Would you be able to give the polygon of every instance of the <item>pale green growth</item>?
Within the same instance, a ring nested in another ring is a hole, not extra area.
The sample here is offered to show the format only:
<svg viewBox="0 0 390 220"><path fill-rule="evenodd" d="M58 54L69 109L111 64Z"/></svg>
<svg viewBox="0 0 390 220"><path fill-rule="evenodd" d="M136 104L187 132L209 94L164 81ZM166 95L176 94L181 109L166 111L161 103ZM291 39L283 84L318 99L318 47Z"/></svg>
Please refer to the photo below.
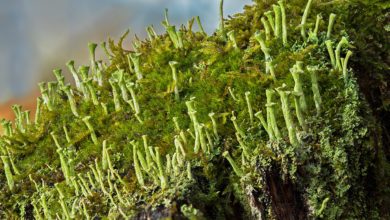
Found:
<svg viewBox="0 0 390 220"><path fill-rule="evenodd" d="M283 90L287 87L286 86L284 83L283 86L276 89L278 92L280 96L280 100L281 100L283 114L288 132L288 134L290 142L293 146L297 146L299 144L298 141L296 133L295 125L294 124L292 115L290 110L288 96L289 96L291 92L287 91L285 91Z"/></svg>
<svg viewBox="0 0 390 220"><path fill-rule="evenodd" d="M103 140L102 147L102 166L103 170L105 170L108 168L107 153L107 149L106 151L107 145L107 140Z"/></svg>
<svg viewBox="0 0 390 220"><path fill-rule="evenodd" d="M85 219L90 220L91 218L88 213L84 200L81 201L83 212Z"/></svg>
<svg viewBox="0 0 390 220"><path fill-rule="evenodd" d="M188 129L186 130L188 134L189 133L192 138L195 139L195 135L194 134L191 130L192 129Z"/></svg>
<svg viewBox="0 0 390 220"><path fill-rule="evenodd" d="M21 174L19 170L16 166L14 162L13 158L8 148L5 148L9 157L12 169L14 173L14 174L19 175Z"/></svg>
<svg viewBox="0 0 390 220"><path fill-rule="evenodd" d="M81 90L81 83L77 72L74 66L74 62L75 61L71 60L67 62L66 65L71 73L74 79L76 87L79 90Z"/></svg>
<svg viewBox="0 0 390 220"><path fill-rule="evenodd" d="M59 85L60 85L60 87L64 86L64 79L65 79L62 73L62 70L60 69L54 69L53 72L57 80Z"/></svg>
<svg viewBox="0 0 390 220"><path fill-rule="evenodd" d="M261 19L262 24L263 24L266 36L266 39L267 41L270 40L271 36L270 30L270 26L268 22L268 20L266 20L263 16Z"/></svg>
<svg viewBox="0 0 390 220"><path fill-rule="evenodd" d="M181 130L178 122L178 117L174 117L172 118L174 123L176 132L179 132Z"/></svg>
<svg viewBox="0 0 390 220"><path fill-rule="evenodd" d="M224 19L223 8L224 0L220 0L219 9L219 30L218 30L223 39L227 38L226 37L225 35L224 24Z"/></svg>
<svg viewBox="0 0 390 220"><path fill-rule="evenodd" d="M329 17L329 21L327 31L327 35L326 35L328 39L330 38L333 27L335 22L336 14L332 13L331 13Z"/></svg>
<svg viewBox="0 0 390 220"><path fill-rule="evenodd" d="M320 23L322 19L322 18L321 14L318 14L316 18L316 20L315 27L313 31L309 30L309 40L316 42L318 42L318 31Z"/></svg>
<svg viewBox="0 0 390 220"><path fill-rule="evenodd" d="M78 209L79 210L80 208L79 203L79 199L77 198L76 197L73 201L71 210L70 214L71 218L75 218L75 215Z"/></svg>
<svg viewBox="0 0 390 220"><path fill-rule="evenodd" d="M148 35L149 39L151 42L156 38L158 37L158 36L153 27L154 26L148 26L146 29L146 31Z"/></svg>
<svg viewBox="0 0 390 220"><path fill-rule="evenodd" d="M233 111L232 114L231 121L232 121L236 131L237 132L242 136L240 137L244 137L246 136L243 130L238 126L237 119Z"/></svg>
<svg viewBox="0 0 390 220"><path fill-rule="evenodd" d="M170 61L169 64L171 68L172 72L172 75L174 86L175 100L178 101L179 101L180 97L179 94L178 81L177 72L177 68L176 68L178 64L178 62L174 61Z"/></svg>
<svg viewBox="0 0 390 220"><path fill-rule="evenodd" d="M228 151L224 151L226 152L223 152L222 156L226 158L232 167L234 172L235 172L237 176L241 177L245 175L244 174L243 171L239 168L233 159L230 155Z"/></svg>
<svg viewBox="0 0 390 220"><path fill-rule="evenodd" d="M30 125L31 124L30 119L30 112L32 111L28 110L26 111L24 111L23 114L24 121L26 122L26 125Z"/></svg>
<svg viewBox="0 0 390 220"><path fill-rule="evenodd" d="M8 186L11 192L12 191L14 190L15 184L12 172L11 171L11 167L9 165L9 161L8 163L9 156L0 156L3 163L3 167L7 181Z"/></svg>
<svg viewBox="0 0 390 220"><path fill-rule="evenodd" d="M81 191L83 196L85 197L89 197L90 196L85 188L82 183L79 183L82 181L78 180L78 182L76 179L76 181L80 188L80 192Z"/></svg>
<svg viewBox="0 0 390 220"><path fill-rule="evenodd" d="M294 92L301 94L301 95L299 98L299 104L303 112L305 113L309 110L308 109L305 96L303 90L302 80L301 75L305 74L302 68L303 62L301 61L297 61L295 65L291 68L290 67L290 71L293 77L295 85L294 86Z"/></svg>
<svg viewBox="0 0 390 220"><path fill-rule="evenodd" d="M99 160L95 159L95 165L96 171L98 175L98 181L100 185L100 187L104 194L108 195L109 194L105 188L103 181L103 177L102 172L99 166L98 161Z"/></svg>
<svg viewBox="0 0 390 220"><path fill-rule="evenodd" d="M128 66L130 72L133 73L135 72L133 66L131 59L131 53L130 53L126 55Z"/></svg>
<svg viewBox="0 0 390 220"><path fill-rule="evenodd" d="M141 151L137 150L137 156L141 166L143 170L147 172L149 171L147 162L146 162L145 158L142 153Z"/></svg>
<svg viewBox="0 0 390 220"><path fill-rule="evenodd" d="M96 189L97 188L92 178L90 170L88 173L87 171L87 176L89 184L90 186L91 184L92 188Z"/></svg>
<svg viewBox="0 0 390 220"><path fill-rule="evenodd" d="M88 79L89 71L90 71L90 67L85 65L81 65L83 66L79 66L78 71L80 73L81 81L84 81Z"/></svg>
<svg viewBox="0 0 390 220"><path fill-rule="evenodd" d="M352 51L348 50L345 58L343 64L343 76L345 80L348 79L348 69L347 67L349 59L352 55L353 54Z"/></svg>
<svg viewBox="0 0 390 220"><path fill-rule="evenodd" d="M267 18L271 28L274 33L275 31L275 24L273 16L273 12L272 11L268 11L263 14L267 17Z"/></svg>
<svg viewBox="0 0 390 220"><path fill-rule="evenodd" d="M131 141L130 143L132 144L133 148L133 157L134 167L137 179L139 184L143 187L145 184L144 185L144 180L142 172L138 161L138 157L136 151L137 153L137 145L135 141Z"/></svg>
<svg viewBox="0 0 390 220"><path fill-rule="evenodd" d="M236 137L236 138L243 152L243 155L247 158L251 157L250 156L249 154L249 150L248 148L245 144L238 132L235 133Z"/></svg>
<svg viewBox="0 0 390 220"><path fill-rule="evenodd" d="M188 161L187 164L186 168L188 168L186 170L187 174L187 178L190 180L194 179L193 178L193 176L191 170L191 165Z"/></svg>
<svg viewBox="0 0 390 220"><path fill-rule="evenodd" d="M348 46L349 44L349 43L346 37L342 37L342 38L338 44L335 51L336 62L336 66L339 71L343 70L342 69L340 53L341 53L341 48L344 46Z"/></svg>
<svg viewBox="0 0 390 220"><path fill-rule="evenodd" d="M106 44L106 42L101 42L100 45L107 57L111 60L113 57L113 56L108 50Z"/></svg>
<svg viewBox="0 0 390 220"><path fill-rule="evenodd" d="M115 111L117 112L121 111L121 106L117 90L115 82L111 77L109 80L109 82L112 88L112 92L115 106Z"/></svg>
<svg viewBox="0 0 390 220"><path fill-rule="evenodd" d="M90 133L91 137L92 140L95 145L99 145L98 144L97 136L96 135L93 127L89 120L91 119L91 116L87 116L82 119L82 120L86 125Z"/></svg>
<svg viewBox="0 0 390 220"><path fill-rule="evenodd" d="M183 144L187 147L188 146L187 142L188 144L187 139L185 133L183 130L180 130L179 134L183 142Z"/></svg>
<svg viewBox="0 0 390 220"><path fill-rule="evenodd" d="M212 122L213 130L214 135L217 140L219 139L218 128L216 120L214 116L215 116L215 113L213 112L209 113L208 115L210 118Z"/></svg>
<svg viewBox="0 0 390 220"><path fill-rule="evenodd" d="M282 37L283 45L287 46L286 45L288 44L287 35L287 28L286 13L284 5L284 2L285 4L284 0L280 0L279 2L278 0L278 3L280 7L282 23Z"/></svg>
<svg viewBox="0 0 390 220"><path fill-rule="evenodd" d="M250 101L250 94L252 94L248 91L246 92L245 93L245 98L247 103L248 111L250 118L250 123L253 124L253 111Z"/></svg>
<svg viewBox="0 0 390 220"><path fill-rule="evenodd" d="M195 135L194 153L198 153L200 146L200 141L199 128L198 130L199 124L196 117L196 112L194 109L193 102L194 102L192 97L190 101L186 101L186 105L188 110L188 114L190 117L192 123L193 123Z"/></svg>
<svg viewBox="0 0 390 220"><path fill-rule="evenodd" d="M56 152L57 152L60 158L60 162L62 171L64 175L67 185L71 185L72 184L71 179L71 174L70 169L63 153L64 150L61 148L57 148Z"/></svg>
<svg viewBox="0 0 390 220"><path fill-rule="evenodd" d="M80 173L76 176L78 176L79 182L80 187L81 185L82 191L85 191L85 195L86 193L87 197L90 196L92 196L92 192L87 182Z"/></svg>
<svg viewBox="0 0 390 220"><path fill-rule="evenodd" d="M336 68L336 64L335 57L333 49L333 42L330 40L326 40L325 42L328 52L331 62L332 67L335 68Z"/></svg>
<svg viewBox="0 0 390 220"><path fill-rule="evenodd" d="M70 214L67 206L64 200L65 197L61 189L59 188L58 183L55 183L55 187L58 192L60 196L59 195L59 200L61 207L63 211L63 213L66 219L71 219L71 215Z"/></svg>
<svg viewBox="0 0 390 220"><path fill-rule="evenodd" d="M39 123L41 115L41 108L43 101L41 97L38 97L37 100L36 109L34 123L37 124Z"/></svg>
<svg viewBox="0 0 390 220"><path fill-rule="evenodd" d="M22 109L20 105L14 105L11 107L15 115L15 125L17 129L18 129L23 133L24 133L23 118L22 113Z"/></svg>
<svg viewBox="0 0 390 220"><path fill-rule="evenodd" d="M172 163L170 154L166 154L166 168L165 166L166 170L166 173L169 174L171 173L172 167Z"/></svg>
<svg viewBox="0 0 390 220"><path fill-rule="evenodd" d="M172 157L171 164L172 162L172 169L175 176L177 176L179 173L179 169L177 161L177 156L175 152Z"/></svg>
<svg viewBox="0 0 390 220"><path fill-rule="evenodd" d="M147 170L150 170L153 165L152 162L152 158L151 153L150 153L147 139L147 135L142 135L143 142L145 155L146 157L147 166Z"/></svg>
<svg viewBox="0 0 390 220"><path fill-rule="evenodd" d="M231 88L232 87L228 87L229 94L231 95L234 101L239 102L239 100L234 94Z"/></svg>
<svg viewBox="0 0 390 220"><path fill-rule="evenodd" d="M300 25L301 29L301 36L304 38L302 39L306 39L306 24L307 18L311 8L312 2L314 0L308 0L308 2L304 11L301 21Z"/></svg>
<svg viewBox="0 0 390 220"><path fill-rule="evenodd" d="M92 83L92 78L90 78L86 80L85 83L91 96L92 101L94 105L99 105L99 103L95 89Z"/></svg>
<svg viewBox="0 0 390 220"><path fill-rule="evenodd" d="M206 137L208 141L208 147L209 145L208 149L208 153L209 152L214 149L214 146L213 141L209 132L206 126L204 129L206 136Z"/></svg>
<svg viewBox="0 0 390 220"><path fill-rule="evenodd" d="M97 68L95 76L96 79L94 80L97 80L98 86L101 86L99 87L103 86L103 72L102 68L99 68L99 64L100 64L100 66L102 65L102 61L101 60L96 62L98 63L97 66Z"/></svg>
<svg viewBox="0 0 390 220"><path fill-rule="evenodd" d="M317 113L317 115L319 115L321 111L322 101L319 89L318 78L318 73L317 75L318 70L318 66L308 66L307 69L309 72L311 79L313 96L316 109Z"/></svg>
<svg viewBox="0 0 390 220"><path fill-rule="evenodd" d="M179 151L183 157L186 157L187 153L186 155L186 151L183 145L180 141L178 136L176 135L174 138L174 143L176 150L177 154Z"/></svg>
<svg viewBox="0 0 390 220"><path fill-rule="evenodd" d="M37 205L37 202L35 198L32 198L32 202L31 203L34 209L34 218L38 220L43 220L43 218L41 214L40 215L40 211Z"/></svg>
<svg viewBox="0 0 390 220"><path fill-rule="evenodd" d="M282 138L278 127L276 122L275 105L276 105L273 101L275 95L275 91L272 89L267 89L266 92L266 97L267 101L266 105L267 111L267 118L268 128L269 132L273 134L278 140Z"/></svg>
<svg viewBox="0 0 390 220"><path fill-rule="evenodd" d="M125 206L129 206L130 204L128 200L123 198L121 191L118 189L117 184L114 183L114 186L115 192L120 203Z"/></svg>
<svg viewBox="0 0 390 220"><path fill-rule="evenodd" d="M122 69L118 69L117 71L113 73L114 79L116 79L117 82L119 86L121 91L122 99L127 102L129 99L128 92L124 78L124 70Z"/></svg>
<svg viewBox="0 0 390 220"><path fill-rule="evenodd" d="M139 50L141 46L141 42L136 34L135 36L132 43L134 50L136 53L139 53Z"/></svg>
<svg viewBox="0 0 390 220"><path fill-rule="evenodd" d="M322 15L320 14L318 14L316 18L316 21L315 28L313 32L316 37L317 37L320 23L322 19Z"/></svg>
<svg viewBox="0 0 390 220"><path fill-rule="evenodd" d="M38 186L37 182L33 179L31 174L29 174L29 180L33 183L34 183L35 188L37 192L40 192L39 186ZM44 185L44 182L43 183Z"/></svg>
<svg viewBox="0 0 390 220"><path fill-rule="evenodd" d="M306 123L304 117L304 116L302 108L301 110L300 99L303 93L293 92L292 92L294 99L294 101L296 113L297 118L300 125L304 131L307 131L307 128Z"/></svg>
<svg viewBox="0 0 390 220"><path fill-rule="evenodd" d="M236 31L232 30L228 32L227 35L229 39L232 44L234 49L238 49L238 47L235 36L235 32Z"/></svg>
<svg viewBox="0 0 390 220"><path fill-rule="evenodd" d="M204 134L204 124L200 124L197 126L199 138L201 148L204 153L206 153L208 148L207 149L207 144Z"/></svg>
<svg viewBox="0 0 390 220"><path fill-rule="evenodd" d="M133 64L137 79L139 80L143 78L143 75L140 68L140 58L141 54L139 53L130 53L129 56Z"/></svg>
<svg viewBox="0 0 390 220"><path fill-rule="evenodd" d="M78 184L75 176L72 176L71 178L71 182L73 187L75 190L76 197L77 196L81 195L80 194L80 188Z"/></svg>
<svg viewBox="0 0 390 220"><path fill-rule="evenodd" d="M85 99L88 100L90 99L90 96L88 88L86 85L85 81L88 79L89 69L90 69L89 66L80 66L78 70L79 74L80 72L81 80L81 90L83 94Z"/></svg>
<svg viewBox="0 0 390 220"><path fill-rule="evenodd" d="M275 16L275 36L276 38L280 38L281 37L282 27L282 22L280 6L277 5L273 5L273 9Z"/></svg>
<svg viewBox="0 0 390 220"><path fill-rule="evenodd" d="M71 86L69 85L67 85L62 88L66 95L67 95L71 110L74 116L79 117L79 115L77 109L76 103L74 99L73 91L71 90Z"/></svg>
<svg viewBox="0 0 390 220"><path fill-rule="evenodd" d="M159 149L158 147L155 147L156 165L157 163L158 171L158 175L161 183L160 184L161 188L164 189L167 187L167 183L163 168L161 159Z"/></svg>
<svg viewBox="0 0 390 220"><path fill-rule="evenodd" d="M108 115L108 113L107 104L102 102L99 104L101 104L103 111L104 115Z"/></svg>
<svg viewBox="0 0 390 220"><path fill-rule="evenodd" d="M12 124L11 122L4 119L2 119L1 122L1 124L3 128L5 136L11 137L13 135Z"/></svg>
<svg viewBox="0 0 390 220"><path fill-rule="evenodd" d="M94 176L95 180L99 180L100 177L98 173L96 167L95 169L96 163L94 167L91 163L89 166L89 167L92 172Z"/></svg>
<svg viewBox="0 0 390 220"><path fill-rule="evenodd" d="M267 74L271 73L272 78L275 79L275 75L273 69L271 72L271 62L272 62L270 54L270 49L267 47L265 42L263 38L261 33L258 31L257 30L254 36L256 40L257 40L260 45L262 52L264 53L266 66L266 72Z"/></svg>
<svg viewBox="0 0 390 220"><path fill-rule="evenodd" d="M199 27L201 33L205 36L207 36L207 33L205 32L200 20L200 17L198 16L196 16L196 20Z"/></svg>
<svg viewBox="0 0 390 220"><path fill-rule="evenodd" d="M130 92L132 99L132 105L134 108L135 114L138 115L140 114L140 109L137 99L135 92L133 88L136 85L132 82L128 82L127 84L126 82L126 86L127 88Z"/></svg>
<svg viewBox="0 0 390 220"><path fill-rule="evenodd" d="M41 193L40 202L41 206L42 206L45 218L50 219L52 219L50 213L49 209L48 208L46 198L45 193Z"/></svg>
<svg viewBox="0 0 390 220"><path fill-rule="evenodd" d="M64 123L63 128L65 135L65 137L68 143L71 143L71 141L68 130L65 124Z"/></svg>
<svg viewBox="0 0 390 220"><path fill-rule="evenodd" d="M58 84L57 82L49 82L47 83L48 93L52 103L55 104L56 104L57 100Z"/></svg>
<svg viewBox="0 0 390 220"><path fill-rule="evenodd" d="M181 32L176 30L175 26L171 25L170 24L168 18L168 9L165 9L165 15L164 13L165 19L166 20L162 22L162 24L165 28L168 33L169 36L174 45L175 48L178 49L183 48L183 42L181 36Z"/></svg>
<svg viewBox="0 0 390 220"><path fill-rule="evenodd" d="M58 141L57 135L56 135L54 131L53 130L50 134L55 144L58 149L61 149L61 147Z"/></svg>
<svg viewBox="0 0 390 220"><path fill-rule="evenodd" d="M90 60L90 64L93 76L94 75L96 74L97 67L95 53L96 47L99 46L95 43L90 43L92 42L88 43L89 53Z"/></svg>
<svg viewBox="0 0 390 220"><path fill-rule="evenodd" d="M53 105L49 96L48 90L46 88L46 83L42 82L40 84L39 82L39 87L42 95L43 101L44 99L44 103L50 112L51 111L53 110Z"/></svg>
<svg viewBox="0 0 390 220"><path fill-rule="evenodd" d="M272 130L270 128L265 120L263 115L262 112L263 111L258 111L260 112L255 113L255 115L260 121L264 129L267 133L270 139L271 140L275 139L274 138Z"/></svg>
<svg viewBox="0 0 390 220"><path fill-rule="evenodd" d="M122 184L125 185L125 183L122 178L119 174L114 168L113 166L110 158L110 154L108 152L108 148L107 150L107 158L109 169L111 173L111 175L115 176L118 181Z"/></svg>

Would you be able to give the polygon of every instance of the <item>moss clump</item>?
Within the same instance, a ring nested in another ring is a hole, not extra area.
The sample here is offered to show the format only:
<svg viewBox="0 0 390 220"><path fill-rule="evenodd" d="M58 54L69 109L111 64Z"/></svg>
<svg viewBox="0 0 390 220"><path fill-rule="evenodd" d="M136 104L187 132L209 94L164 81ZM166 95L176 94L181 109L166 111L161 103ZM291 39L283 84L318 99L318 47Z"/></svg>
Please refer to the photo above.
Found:
<svg viewBox="0 0 390 220"><path fill-rule="evenodd" d="M19 106L14 106L16 122L3 121L5 133L0 139L1 152L0 179L0 217L5 218L67 219L94 218L156 218L223 219L257 217L283 219L287 216L298 218L351 219L374 219L389 216L385 209L389 196L388 190L375 189L376 186L388 187L388 163L375 139L378 126L369 107L361 94L355 75L357 71L349 65L354 42L360 35L348 29L348 17L340 14L339 7L357 7L358 3L309 2L298 0L289 2L258 2L245 8L244 12L222 22L218 31L209 37L200 26L198 32L192 30L195 18L179 28L170 25L167 13L163 24L168 33L156 35L152 27L148 28L149 41L134 41L134 51L123 50L122 43L128 32L116 43L111 40L101 45L107 56L105 61L95 59L96 44L90 44L91 65L75 69L73 61L66 63L76 82L75 88L65 84L60 70L53 71L58 81L40 84L42 95L38 100L37 114L33 122Z"/></svg>

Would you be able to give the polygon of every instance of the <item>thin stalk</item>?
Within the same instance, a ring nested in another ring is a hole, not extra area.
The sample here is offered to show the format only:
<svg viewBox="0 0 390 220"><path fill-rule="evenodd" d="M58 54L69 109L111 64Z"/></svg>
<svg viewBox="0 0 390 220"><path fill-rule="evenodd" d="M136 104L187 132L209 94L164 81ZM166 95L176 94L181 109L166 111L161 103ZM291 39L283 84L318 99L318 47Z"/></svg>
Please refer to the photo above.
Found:
<svg viewBox="0 0 390 220"><path fill-rule="evenodd" d="M329 21L327 31L327 39L329 39L331 35L332 30L335 22L336 14L332 13L331 13L329 17Z"/></svg>
<svg viewBox="0 0 390 220"><path fill-rule="evenodd" d="M314 0L308 0L308 2L305 9L302 17L300 27L301 25L301 36L304 38L302 39L306 39L306 24L307 18L311 8L312 2Z"/></svg>

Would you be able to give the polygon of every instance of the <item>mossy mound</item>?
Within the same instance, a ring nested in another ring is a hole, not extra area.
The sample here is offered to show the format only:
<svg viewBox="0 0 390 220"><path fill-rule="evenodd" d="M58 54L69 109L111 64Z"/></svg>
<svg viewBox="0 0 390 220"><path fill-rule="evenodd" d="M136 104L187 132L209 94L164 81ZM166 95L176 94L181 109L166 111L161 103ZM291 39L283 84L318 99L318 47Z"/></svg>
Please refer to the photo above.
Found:
<svg viewBox="0 0 390 220"><path fill-rule="evenodd" d="M105 61L95 59L96 44L90 44L91 65L75 69L73 61L66 63L75 81L75 86L66 85L61 70L53 70L58 81L40 84L42 95L37 101L37 111L34 119L30 121L29 111L22 111L20 106L13 106L16 116L15 122L2 121L5 133L0 139L1 154L0 177L0 217L8 219L21 218L34 219L146 218L235 219L257 218L262 219L378 219L387 217L389 164L384 150L377 137L380 125L361 93L355 76L361 69L350 68L351 61L359 61L353 50L363 42L349 21L350 17L339 12L348 8L359 8L364 1L346 3L302 1L298 0L289 2L258 1L243 12L223 21L215 34L209 36L203 31L199 18L193 19L179 28L172 26L167 18L162 22L168 33L158 36L151 27L147 28L150 39L133 41L134 51L123 50L122 43L128 32L116 43L111 40L101 45L107 56ZM379 11L388 9L388 5L379 2L370 5ZM200 31L192 31L196 20ZM386 70L386 62L377 69Z"/></svg>

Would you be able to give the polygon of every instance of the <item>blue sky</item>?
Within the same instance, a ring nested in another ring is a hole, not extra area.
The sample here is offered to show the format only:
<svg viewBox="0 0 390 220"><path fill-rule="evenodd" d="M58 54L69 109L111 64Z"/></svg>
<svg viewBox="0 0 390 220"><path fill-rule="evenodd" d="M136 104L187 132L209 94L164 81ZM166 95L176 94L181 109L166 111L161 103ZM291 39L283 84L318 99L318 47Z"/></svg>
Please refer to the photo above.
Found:
<svg viewBox="0 0 390 220"><path fill-rule="evenodd" d="M199 15L207 32L212 33L218 25L218 8L219 0L105 0L66 0L61 1L45 0L0 0L0 102L7 101L10 97L23 96L37 88L36 84L40 81L51 79L51 70L58 67L65 69L64 65L68 60L73 59L79 64L87 62L87 42L92 41L100 42L106 40L108 36L117 37L128 28L132 30L131 35L136 34L141 37L145 36L145 26L153 24L160 34L163 30L160 24L163 18L164 8L168 8L171 23L176 24L186 23L191 17ZM250 4L251 0L225 0L225 16L241 11L245 4Z"/></svg>

